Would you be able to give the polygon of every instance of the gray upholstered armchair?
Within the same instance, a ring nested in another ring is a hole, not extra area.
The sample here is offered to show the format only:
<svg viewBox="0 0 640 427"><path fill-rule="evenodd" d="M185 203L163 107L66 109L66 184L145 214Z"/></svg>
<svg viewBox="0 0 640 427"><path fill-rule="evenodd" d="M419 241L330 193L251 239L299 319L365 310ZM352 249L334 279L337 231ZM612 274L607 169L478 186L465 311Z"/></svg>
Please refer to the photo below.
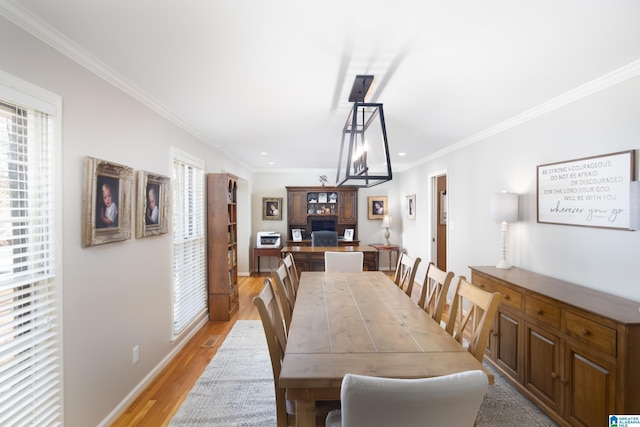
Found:
<svg viewBox="0 0 640 427"><path fill-rule="evenodd" d="M311 233L312 246L321 246L338 247L338 233L334 231L315 231Z"/></svg>

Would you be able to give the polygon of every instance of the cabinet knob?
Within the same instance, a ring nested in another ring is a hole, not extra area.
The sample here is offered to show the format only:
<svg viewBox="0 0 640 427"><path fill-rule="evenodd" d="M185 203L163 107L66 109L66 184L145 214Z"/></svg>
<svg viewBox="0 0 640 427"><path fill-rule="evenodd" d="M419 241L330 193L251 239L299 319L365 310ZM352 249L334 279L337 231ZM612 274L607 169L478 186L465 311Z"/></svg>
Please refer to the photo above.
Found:
<svg viewBox="0 0 640 427"><path fill-rule="evenodd" d="M509 300L510 299L509 295L505 294L503 294L503 296L505 300Z"/></svg>
<svg viewBox="0 0 640 427"><path fill-rule="evenodd" d="M481 283L479 285L480 288L485 288L485 285Z"/></svg>
<svg viewBox="0 0 640 427"><path fill-rule="evenodd" d="M567 383L569 382L568 379L564 378L561 378L560 381L563 385L569 384Z"/></svg>
<svg viewBox="0 0 640 427"><path fill-rule="evenodd" d="M582 328L581 330L581 334L586 336L587 335L591 334L590 333L586 328Z"/></svg>
<svg viewBox="0 0 640 427"><path fill-rule="evenodd" d="M555 379L556 377L557 379L557 374L555 372L551 372L551 378Z"/></svg>
<svg viewBox="0 0 640 427"><path fill-rule="evenodd" d="M542 310L538 308L537 310L536 308L536 314L541 315L543 314L543 311Z"/></svg>

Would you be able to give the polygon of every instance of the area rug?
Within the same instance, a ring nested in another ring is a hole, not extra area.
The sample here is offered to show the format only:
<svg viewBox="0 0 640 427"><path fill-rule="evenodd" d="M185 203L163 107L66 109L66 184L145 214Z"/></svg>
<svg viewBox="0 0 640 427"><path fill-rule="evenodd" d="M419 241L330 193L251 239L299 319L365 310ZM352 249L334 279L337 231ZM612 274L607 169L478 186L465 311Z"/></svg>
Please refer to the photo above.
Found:
<svg viewBox="0 0 640 427"><path fill-rule="evenodd" d="M272 427L276 426L275 401L271 364L263 329L260 320L238 320L220 348L195 385L169 424L170 427L185 426L249 427ZM501 375L494 371L495 384L491 385L481 407L477 421L477 427L528 426L556 426L556 424L505 380Z"/></svg>

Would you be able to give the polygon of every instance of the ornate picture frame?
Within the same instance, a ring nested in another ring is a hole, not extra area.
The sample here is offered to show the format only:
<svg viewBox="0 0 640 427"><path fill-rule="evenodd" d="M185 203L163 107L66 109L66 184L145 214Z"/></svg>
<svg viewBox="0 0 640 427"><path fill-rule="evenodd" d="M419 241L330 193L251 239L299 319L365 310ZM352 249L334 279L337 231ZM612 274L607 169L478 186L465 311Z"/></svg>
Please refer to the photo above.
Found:
<svg viewBox="0 0 640 427"><path fill-rule="evenodd" d="M137 176L137 199L136 222L136 238L141 238L168 233L168 229L170 205L170 179L165 176L152 173L145 171L138 171Z"/></svg>
<svg viewBox="0 0 640 427"><path fill-rule="evenodd" d="M382 220L384 215L388 214L388 198L385 196L368 196L368 219L373 220Z"/></svg>
<svg viewBox="0 0 640 427"><path fill-rule="evenodd" d="M84 183L83 190L81 247L100 245L130 239L132 235L131 213L132 209L131 196L134 178L133 168L127 166L91 157L84 157Z"/></svg>
<svg viewBox="0 0 640 427"><path fill-rule="evenodd" d="M263 197L262 202L262 220L282 220L282 204L283 198Z"/></svg>
<svg viewBox="0 0 640 427"><path fill-rule="evenodd" d="M407 196L407 218L410 220L415 220L416 218L416 196L417 195L413 194Z"/></svg>

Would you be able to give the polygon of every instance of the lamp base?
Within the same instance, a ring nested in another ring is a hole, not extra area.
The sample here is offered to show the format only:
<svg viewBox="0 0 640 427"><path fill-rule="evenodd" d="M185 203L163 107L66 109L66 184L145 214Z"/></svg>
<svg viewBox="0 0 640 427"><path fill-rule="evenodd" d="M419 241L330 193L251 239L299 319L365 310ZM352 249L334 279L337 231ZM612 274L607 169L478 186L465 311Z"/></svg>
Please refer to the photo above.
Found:
<svg viewBox="0 0 640 427"><path fill-rule="evenodd" d="M386 241L386 245L388 246L390 245L389 236L390 238L390 233L389 228L386 228L385 234L384 234Z"/></svg>
<svg viewBox="0 0 640 427"><path fill-rule="evenodd" d="M503 259L499 261L499 262L496 266L496 268L501 269L510 269L513 267L504 259Z"/></svg>

